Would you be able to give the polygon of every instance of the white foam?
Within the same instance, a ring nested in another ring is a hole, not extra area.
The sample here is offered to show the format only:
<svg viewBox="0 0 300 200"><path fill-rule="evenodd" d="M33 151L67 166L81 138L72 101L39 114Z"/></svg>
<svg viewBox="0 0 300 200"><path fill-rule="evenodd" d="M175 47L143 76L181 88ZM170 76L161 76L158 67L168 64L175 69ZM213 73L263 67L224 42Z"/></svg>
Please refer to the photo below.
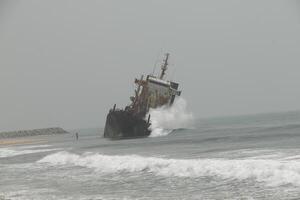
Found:
<svg viewBox="0 0 300 200"><path fill-rule="evenodd" d="M50 147L53 145L44 144L42 145L35 145L25 146L21 146L18 148L26 149L30 149L43 148Z"/></svg>
<svg viewBox="0 0 300 200"><path fill-rule="evenodd" d="M27 148L29 149L15 148L0 148L0 158L11 157L21 155L29 154L34 153L45 152L57 150L61 150L59 149L53 149L55 148L49 149L35 149Z"/></svg>
<svg viewBox="0 0 300 200"><path fill-rule="evenodd" d="M151 116L151 125L150 127L151 133L150 137L164 136L167 135L172 132L172 130L176 129L185 128L190 128L193 121L193 115L187 111L187 105L186 101L182 98L177 98L171 107L164 106L159 108L154 109L150 109L148 114L152 115Z"/></svg>
<svg viewBox="0 0 300 200"><path fill-rule="evenodd" d="M192 178L197 177L214 176L225 179L231 178L240 180L249 179L249 178L254 179L259 182L263 182L270 186L275 186L289 184L300 187L300 161L273 160L245 159L173 159L150 157L144 157L136 155L114 156L95 154L87 154L79 155L66 152L59 152L47 156L40 160L39 163L47 163L51 165L72 165L90 168L103 173L136 172L147 172L162 176L190 177Z"/></svg>
<svg viewBox="0 0 300 200"><path fill-rule="evenodd" d="M81 200L89 200L93 199L110 200L114 200L117 198L112 198L106 197L102 195L96 194L86 195L88 194L80 194L76 193L71 195L66 195L62 194L56 190L51 188L40 188L42 189L36 188L32 188L22 187L20 188L16 187L18 188L12 191L6 191L3 193L0 192L0 199L3 200L42 200L40 199L47 200L52 200L56 199L63 200L72 200L76 199Z"/></svg>

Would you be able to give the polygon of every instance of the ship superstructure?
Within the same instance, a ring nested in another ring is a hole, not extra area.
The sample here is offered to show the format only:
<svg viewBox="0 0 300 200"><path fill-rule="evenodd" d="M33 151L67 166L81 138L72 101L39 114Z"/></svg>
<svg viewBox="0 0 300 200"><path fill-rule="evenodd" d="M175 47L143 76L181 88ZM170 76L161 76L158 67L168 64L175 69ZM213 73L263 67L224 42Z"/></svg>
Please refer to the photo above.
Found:
<svg viewBox="0 0 300 200"><path fill-rule="evenodd" d="M144 80L144 76L141 76L141 78L134 81L137 86L134 96L130 97L131 102L130 105L126 106L124 110L116 108L116 104L109 112L107 116L104 132L104 137L113 138L123 138L144 137L149 136L151 131L149 130L150 122L150 115L146 116L150 108L155 108L163 106L170 106L174 103L175 98L181 94L181 91L178 90L179 84L175 82L166 80L164 80L168 65L169 54L167 53L163 62L161 66L161 72L159 76L149 75L148 74Z"/></svg>

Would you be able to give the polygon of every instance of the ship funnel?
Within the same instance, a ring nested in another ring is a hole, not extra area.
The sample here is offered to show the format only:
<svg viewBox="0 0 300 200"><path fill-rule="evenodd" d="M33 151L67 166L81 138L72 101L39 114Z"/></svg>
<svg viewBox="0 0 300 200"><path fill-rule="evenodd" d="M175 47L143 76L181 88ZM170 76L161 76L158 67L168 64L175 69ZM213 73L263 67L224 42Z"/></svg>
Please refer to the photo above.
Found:
<svg viewBox="0 0 300 200"><path fill-rule="evenodd" d="M162 80L165 74L166 69L167 71L168 59L170 54L168 53L166 53L165 56L166 56L164 60L164 62L161 67L162 72L161 70L160 80L161 78Z"/></svg>

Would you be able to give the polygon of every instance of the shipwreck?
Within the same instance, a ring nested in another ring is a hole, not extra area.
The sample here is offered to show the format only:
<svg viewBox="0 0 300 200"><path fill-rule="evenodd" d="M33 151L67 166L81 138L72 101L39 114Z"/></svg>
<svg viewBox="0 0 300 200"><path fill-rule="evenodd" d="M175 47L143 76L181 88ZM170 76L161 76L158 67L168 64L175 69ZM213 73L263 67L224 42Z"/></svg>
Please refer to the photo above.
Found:
<svg viewBox="0 0 300 200"><path fill-rule="evenodd" d="M179 84L175 82L167 80L165 78L166 73L168 66L169 52L165 56L165 57L161 66L161 70L160 75L156 76L152 74L145 77L142 75L140 79L135 79L134 83L136 84L135 95L130 97L131 103L123 109L116 108L116 103L109 111L107 115L106 120L104 131L104 138L119 139L136 138L149 136L151 134L151 130L149 128L151 124L151 117L148 113L150 108L155 108L163 106L171 106L175 100L176 96L180 96L181 92L178 90Z"/></svg>

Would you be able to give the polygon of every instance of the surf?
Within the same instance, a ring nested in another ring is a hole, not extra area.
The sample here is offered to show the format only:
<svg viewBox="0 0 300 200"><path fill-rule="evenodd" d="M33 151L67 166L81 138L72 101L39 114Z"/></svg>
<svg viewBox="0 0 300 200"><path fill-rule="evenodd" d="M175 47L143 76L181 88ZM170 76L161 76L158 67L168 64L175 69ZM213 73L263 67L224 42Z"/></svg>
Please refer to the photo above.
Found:
<svg viewBox="0 0 300 200"><path fill-rule="evenodd" d="M254 179L258 182L264 183L268 186L279 186L289 184L300 188L300 160L269 159L255 159L251 158L247 159L219 159L215 158L207 159L179 159L169 158L147 157L136 155L106 155L95 153L75 154L63 151L46 156L37 162L41 164L47 164L55 166L67 165L84 167L89 168L101 173L134 173L138 172L151 173L158 176L173 177L186 177L190 178L209 177L215 177L223 179L234 179L239 180Z"/></svg>
<svg viewBox="0 0 300 200"><path fill-rule="evenodd" d="M4 148L6 147L0 148L0 158L12 157L22 155L31 154L35 153L48 152L52 151L61 150L60 148L44 148L46 147L50 147L50 145L37 145L33 146L13 147Z"/></svg>

